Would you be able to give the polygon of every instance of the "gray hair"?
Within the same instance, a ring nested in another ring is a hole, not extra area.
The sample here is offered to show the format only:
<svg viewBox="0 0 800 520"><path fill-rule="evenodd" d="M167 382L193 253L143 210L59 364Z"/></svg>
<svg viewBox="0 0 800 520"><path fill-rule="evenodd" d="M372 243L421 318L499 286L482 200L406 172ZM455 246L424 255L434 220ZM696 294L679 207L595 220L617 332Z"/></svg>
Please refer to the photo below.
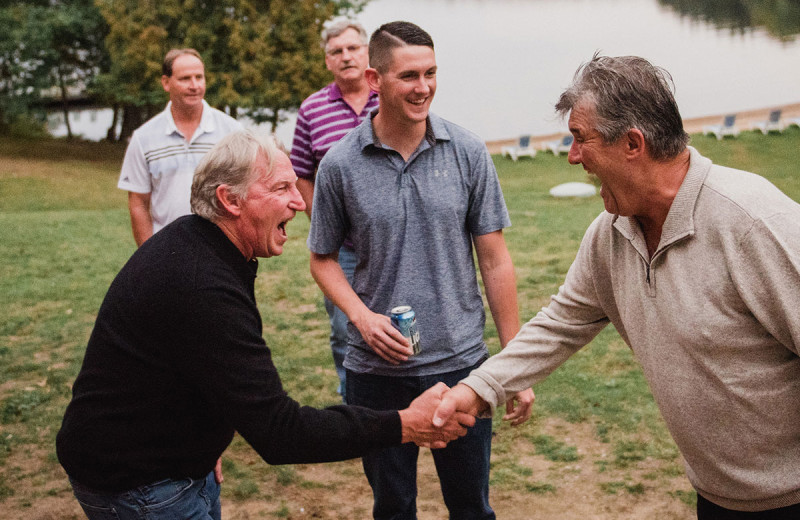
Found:
<svg viewBox="0 0 800 520"><path fill-rule="evenodd" d="M348 29L355 29L359 34L362 44L366 45L368 40L368 36L366 31L360 23L354 20L346 18L338 18L331 21L326 25L321 34L322 45L327 51L327 45L330 39L337 37L343 33Z"/></svg>
<svg viewBox="0 0 800 520"><path fill-rule="evenodd" d="M229 134L217 143L203 158L195 171L191 191L191 206L192 212L214 223L227 215L227 211L221 205L215 192L220 185L228 185L233 193L244 200L251 186L257 179L253 169L254 164L259 154L263 154L267 162L267 177L272 175L275 156L280 151L272 136L256 134L252 129L243 129Z"/></svg>
<svg viewBox="0 0 800 520"><path fill-rule="evenodd" d="M613 143L633 127L642 132L651 157L656 160L665 160L674 158L686 148L690 138L683 128L683 122L673 95L674 83L670 74L664 69L653 65L643 58L634 56L606 57L595 53L591 61L582 65L576 72L572 83L561 95L554 109L563 117L577 105L586 101L594 107L596 130L602 137L605 143Z"/></svg>

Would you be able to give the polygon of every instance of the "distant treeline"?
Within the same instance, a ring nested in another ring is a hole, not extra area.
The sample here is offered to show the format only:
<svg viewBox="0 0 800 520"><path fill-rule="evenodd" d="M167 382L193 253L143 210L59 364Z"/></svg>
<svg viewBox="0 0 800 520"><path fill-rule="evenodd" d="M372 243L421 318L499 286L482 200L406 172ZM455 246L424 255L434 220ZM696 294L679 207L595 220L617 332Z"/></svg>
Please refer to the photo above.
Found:
<svg viewBox="0 0 800 520"><path fill-rule="evenodd" d="M330 81L319 36L325 21L333 17L361 11L367 0L0 0L0 109L0 133L19 133L20 129L30 129L43 122L42 99L55 97L64 112L68 135L72 136L68 115L71 94L114 109L114 121L108 131L108 140L125 140L136 127L163 108L167 98L160 85L161 63L169 48L193 47L201 53L207 66L207 101L235 115L242 109L255 121L277 124L307 96ZM115 129L120 116L122 131L117 135Z"/></svg>
<svg viewBox="0 0 800 520"><path fill-rule="evenodd" d="M660 4L671 8L680 14L709 22L720 28L724 28L743 31L755 27L760 27L764 29L772 36L783 41L793 41L800 32L800 0L658 0Z"/></svg>

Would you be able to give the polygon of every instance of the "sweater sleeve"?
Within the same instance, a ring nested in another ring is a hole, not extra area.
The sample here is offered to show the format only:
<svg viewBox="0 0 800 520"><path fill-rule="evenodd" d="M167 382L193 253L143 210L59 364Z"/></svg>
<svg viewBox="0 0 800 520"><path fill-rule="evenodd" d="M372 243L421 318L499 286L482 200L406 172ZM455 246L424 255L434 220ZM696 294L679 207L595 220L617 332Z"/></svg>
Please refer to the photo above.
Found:
<svg viewBox="0 0 800 520"><path fill-rule="evenodd" d="M188 328L182 332L192 338L179 343L190 345L193 351L182 354L185 377L198 388L219 419L240 433L267 462L273 464L325 462L358 457L373 449L399 444L401 437L400 415L395 411L377 411L351 406L334 406L321 410L299 405L284 390L278 373L261 333L261 318L254 301L234 284L229 287L221 285L198 291L191 306L191 317L187 318Z"/></svg>
<svg viewBox="0 0 800 520"><path fill-rule="evenodd" d="M797 225L800 214L796 206L792 206L793 211L780 212L760 220L755 220L740 242L736 262L731 263L731 275L743 300L755 317L769 333L794 354L798 354L798 345L800 341L800 280L800 230Z"/></svg>
<svg viewBox="0 0 800 520"><path fill-rule="evenodd" d="M601 221L599 217L587 231L575 260L568 271L565 281L548 306L539 311L534 318L522 326L519 332L500 353L494 355L462 382L469 386L491 406L491 413L516 393L542 380L581 348L590 342L609 322L601 304L601 299L595 286L595 277L602 276L597 267L598 257L592 252Z"/></svg>

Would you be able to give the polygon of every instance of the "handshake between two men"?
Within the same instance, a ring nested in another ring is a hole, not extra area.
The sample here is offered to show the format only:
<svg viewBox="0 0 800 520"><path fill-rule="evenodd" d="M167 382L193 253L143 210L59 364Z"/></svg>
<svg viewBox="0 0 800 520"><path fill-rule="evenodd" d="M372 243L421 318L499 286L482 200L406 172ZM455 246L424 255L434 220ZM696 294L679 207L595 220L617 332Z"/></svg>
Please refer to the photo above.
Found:
<svg viewBox="0 0 800 520"><path fill-rule="evenodd" d="M414 400L409 407L399 412L402 425L402 443L413 442L419 446L435 449L445 447L449 442L466 435L467 429L475 424L476 417L490 409L489 404L481 398L467 385L459 384L451 388L440 382L427 390ZM513 426L521 424L529 418L535 397L532 389L517 395L506 404L507 412L502 419L510 421Z"/></svg>

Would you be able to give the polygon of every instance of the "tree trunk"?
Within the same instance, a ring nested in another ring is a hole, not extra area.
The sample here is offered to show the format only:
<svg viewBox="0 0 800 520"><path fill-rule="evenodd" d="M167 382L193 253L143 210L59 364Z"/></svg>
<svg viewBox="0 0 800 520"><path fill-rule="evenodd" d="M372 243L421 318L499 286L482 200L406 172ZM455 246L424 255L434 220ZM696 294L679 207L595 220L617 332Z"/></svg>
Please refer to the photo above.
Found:
<svg viewBox="0 0 800 520"><path fill-rule="evenodd" d="M269 133L274 133L276 129L278 123L279 115L279 109L272 109L272 113L268 120L266 121L270 124L270 128Z"/></svg>
<svg viewBox="0 0 800 520"><path fill-rule="evenodd" d="M123 116L121 130L119 137L119 141L127 141L130 137L135 129L139 127L144 122L143 107L139 107L134 105L127 104L123 106Z"/></svg>
<svg viewBox="0 0 800 520"><path fill-rule="evenodd" d="M118 104L112 104L113 115L112 122L107 132L106 139L108 141L113 142L117 140L116 129L119 117L120 108Z"/></svg>
<svg viewBox="0 0 800 520"><path fill-rule="evenodd" d="M64 78L61 70L59 68L58 73L58 79L61 92L62 109L65 123L67 131L67 136L70 141L73 137L71 127L69 119L69 108L67 96L67 90Z"/></svg>

